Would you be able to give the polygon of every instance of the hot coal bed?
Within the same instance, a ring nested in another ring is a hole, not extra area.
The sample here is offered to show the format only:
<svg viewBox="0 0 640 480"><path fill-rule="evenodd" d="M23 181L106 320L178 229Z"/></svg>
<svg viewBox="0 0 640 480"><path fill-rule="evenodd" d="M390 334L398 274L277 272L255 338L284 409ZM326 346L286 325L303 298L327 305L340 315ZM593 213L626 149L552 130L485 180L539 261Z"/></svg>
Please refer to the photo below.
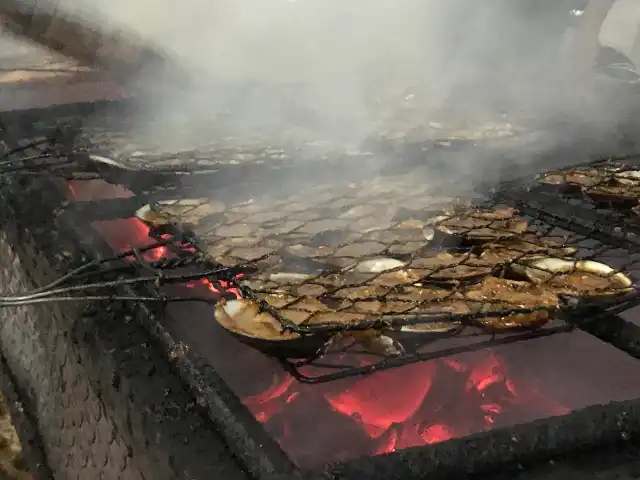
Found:
<svg viewBox="0 0 640 480"><path fill-rule="evenodd" d="M253 218L273 228L282 228L281 212L302 215L323 248L337 240L331 205L337 201L341 212L368 204L367 187L377 196L376 179L349 179L350 184L326 186L283 181L278 195L256 195L256 185L288 178L316 178L354 158L329 159L318 165L296 165L279 149L272 149L270 162L255 153L249 161L224 162L211 150L150 157L138 152L130 157L134 170L122 169L117 159L110 161L96 117L124 115L121 106L107 105L100 109L89 108L93 128L78 128L74 111L33 112L5 118L7 178L4 182L5 220L27 229L52 263L57 254L58 274L73 273L50 294L35 293L17 303L44 303L57 296L54 309L72 309L84 304L90 318L74 336L81 345L105 328L111 341L108 351L147 356L142 365L153 365L143 373L161 383L158 371L167 372L167 389L154 394L170 397L181 386L171 383L169 370L178 374L183 391L193 396L194 406L176 401L171 422L183 421L192 428L180 431L185 441L169 457L170 478L210 478L207 466L192 467L194 448L205 457L207 448L216 452L211 462L233 469L211 434L219 435L242 471L253 478L457 478L482 475L524 475L530 478L592 478L637 478L640 472L635 455L640 427L639 328L627 312L638 304L634 289L614 301L566 307L540 329L491 334L461 318L461 330L441 335L403 334L391 337L400 350L387 355L369 351L344 336L335 342L336 328L320 324L301 334L334 340L318 344L319 356L302 360L299 355L276 355L278 348L262 348L224 329L214 316L215 303L258 294L251 281L258 259L223 264L212 261L204 247L233 236L240 246L252 221L235 210L215 212L206 231L171 226L155 227L135 216L143 206L174 199L214 197L228 205L254 205ZM541 209L529 198L536 188L521 191L511 183L483 203L517 206L531 227L582 252L637 277L639 247L631 230L615 229L568 210ZM152 404L158 400L142 394L146 379L115 372L101 391L121 390L127 383L131 398L138 393ZM131 449L130 457L143 464L145 443L127 431L119 441ZM403 201L403 209L420 209L420 193L392 190L385 193ZM412 238L409 242L392 240L384 250L414 248L422 249L432 240ZM296 209L300 193L293 186L324 202L316 216L317 203ZM133 329L145 349L141 355L122 334ZM369 331L380 324L351 327L346 333ZM146 423L144 434L153 437L154 427ZM191 421L204 431L195 438ZM128 417L129 430L137 420ZM335 171L323 177L335 180Z"/></svg>

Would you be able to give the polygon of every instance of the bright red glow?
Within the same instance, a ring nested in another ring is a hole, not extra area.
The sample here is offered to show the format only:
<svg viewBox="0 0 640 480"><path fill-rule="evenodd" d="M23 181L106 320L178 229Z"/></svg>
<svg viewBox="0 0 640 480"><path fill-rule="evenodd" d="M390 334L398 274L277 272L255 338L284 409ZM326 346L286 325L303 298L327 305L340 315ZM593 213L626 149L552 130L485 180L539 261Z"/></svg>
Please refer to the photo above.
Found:
<svg viewBox="0 0 640 480"><path fill-rule="evenodd" d="M77 201L87 201L116 198L129 198L135 195L133 192L119 185L111 184L101 180L76 180L68 182L68 195L69 199Z"/></svg>
<svg viewBox="0 0 640 480"><path fill-rule="evenodd" d="M227 357L222 361L234 375L226 377L227 382L246 385L261 385L250 394L245 394L241 400L250 412L279 443L292 460L302 466L315 466L318 462L337 461L362 455L384 454L412 447L437 443L489 429L567 413L571 410L540 392L536 385L514 377L507 362L494 352L482 351L431 361L412 364L360 378L353 378L317 385L299 383L277 366L265 374L258 362L267 360L252 350L245 361L242 356ZM149 237L149 229L141 220L130 219L94 222L93 226L116 252L152 244L157 241ZM69 187L70 199L87 200L132 195L124 189L86 182L73 182ZM189 281L184 287L219 296L220 290L207 279ZM172 254L169 248L161 247L146 253L145 258L154 261ZM219 287L240 296L229 284L221 283ZM372 361L362 357L361 365Z"/></svg>
<svg viewBox="0 0 640 480"><path fill-rule="evenodd" d="M361 423L370 435L374 438L378 437L392 425L404 422L413 416L430 390L435 372L435 363L418 363L404 367L405 375L399 377L394 370L383 371L374 376L370 376L356 381L346 389L334 394L325 394L326 399L332 409Z"/></svg>

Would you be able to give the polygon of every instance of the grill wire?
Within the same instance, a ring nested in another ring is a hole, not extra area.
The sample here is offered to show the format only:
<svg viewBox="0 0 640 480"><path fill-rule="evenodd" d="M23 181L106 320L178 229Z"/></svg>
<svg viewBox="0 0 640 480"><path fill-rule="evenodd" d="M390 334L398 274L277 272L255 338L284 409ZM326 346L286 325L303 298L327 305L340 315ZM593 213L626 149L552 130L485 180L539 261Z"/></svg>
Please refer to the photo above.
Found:
<svg viewBox="0 0 640 480"><path fill-rule="evenodd" d="M292 353L280 338L257 338L249 332L232 330L240 340L266 342L268 352L280 358L286 368L301 381L317 383L467 351L569 331L586 314L616 313L639 303L634 279L640 270L640 257L634 235L640 187L640 176L634 177L636 156L595 162L534 180L511 183L472 201L436 194L432 185L415 186L416 175L382 178L350 185L320 185L289 196L284 195L224 206L218 199L163 201L152 204L152 235L170 247L180 258L151 263L144 261L135 249L116 258L154 274L145 279L122 278L92 285L101 289L136 283L179 283L207 277L229 303L233 299L227 292L234 289L274 320L275 334L291 334L295 340L321 339ZM4 153L0 165L3 173L34 172L57 175L69 179L100 178L99 172L78 172L82 152L69 153L68 147L44 138ZM579 288L585 262L599 262L612 268L595 281L605 288ZM214 304L212 297L172 297L156 295L126 298L117 296L59 297L67 300L96 298L170 302L199 300ZM393 338L393 348L383 352L367 347L371 332ZM567 208L557 215L551 213L561 202L582 213L585 207L601 216L567 219ZM538 255L564 262L561 272L531 263ZM589 185L573 185L572 171L597 171ZM398 263L395 267L369 273L358 270L368 261ZM30 299L5 299L6 305L54 298L52 291L44 288L35 293L50 292ZM209 267L192 274L166 275L169 270L190 265ZM44 154L17 158L20 151L44 147ZM97 275L113 274L121 265L110 270L103 268L92 272ZM196 254L184 252L185 241L196 250ZM630 280L615 287L617 277ZM524 291L529 297L511 298ZM182 170L171 166L167 173ZM603 202L602 193L610 194Z"/></svg>

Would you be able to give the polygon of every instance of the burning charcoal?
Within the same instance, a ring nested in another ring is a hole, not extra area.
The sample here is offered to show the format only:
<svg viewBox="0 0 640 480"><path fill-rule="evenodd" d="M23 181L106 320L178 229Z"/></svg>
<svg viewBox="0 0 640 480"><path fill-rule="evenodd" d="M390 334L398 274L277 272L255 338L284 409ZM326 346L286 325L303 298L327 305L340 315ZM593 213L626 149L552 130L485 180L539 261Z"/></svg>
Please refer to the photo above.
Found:
<svg viewBox="0 0 640 480"><path fill-rule="evenodd" d="M552 311L559 306L560 301L557 295L550 289L525 282L514 281L492 277L488 277L479 284L472 286L466 290L465 295L467 299L477 303L472 308L473 312L482 313L513 309L523 309L541 307L547 307ZM484 317L474 318L473 322L488 330L497 331L522 328L540 327L551 319L552 313L548 310L536 310L529 313L520 313L494 317Z"/></svg>
<svg viewBox="0 0 640 480"><path fill-rule="evenodd" d="M171 224L179 224L196 225L207 217L224 211L225 207L223 203L210 199L181 199L183 200L162 201L158 202L154 205L147 205L142 207L136 211L135 216L146 223L156 227Z"/></svg>
<svg viewBox="0 0 640 480"><path fill-rule="evenodd" d="M528 259L524 259L512 265L513 271L525 277L536 284L544 284L555 292L563 294L590 298L599 297L605 297L613 295L628 293L633 284L632 280L626 275L605 264L589 260L570 260L537 256Z"/></svg>
<svg viewBox="0 0 640 480"><path fill-rule="evenodd" d="M514 238L526 232L528 225L527 221L518 217L516 210L507 208L487 212L479 211L470 213L460 214L437 223L436 228L436 232L441 235L448 236L475 243L483 243L498 240L509 239Z"/></svg>

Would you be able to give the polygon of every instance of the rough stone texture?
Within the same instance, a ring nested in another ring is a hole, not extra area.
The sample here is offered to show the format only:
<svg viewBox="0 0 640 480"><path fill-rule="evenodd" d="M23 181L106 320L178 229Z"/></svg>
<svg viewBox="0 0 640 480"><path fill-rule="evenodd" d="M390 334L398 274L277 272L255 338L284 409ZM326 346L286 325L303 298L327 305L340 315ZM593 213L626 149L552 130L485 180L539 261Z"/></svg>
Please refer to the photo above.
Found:
<svg viewBox="0 0 640 480"><path fill-rule="evenodd" d="M80 367L81 357L70 345L66 334L71 328L71 318L62 314L57 306L46 305L39 307L24 307L0 310L0 341L10 369L19 380L23 391L28 395L25 401L31 404L38 419L40 432L44 439L47 459L55 478L66 479L97 477L107 479L140 478L140 470L135 461L130 455L121 437L116 433L113 421L105 416L105 408ZM4 292L16 293L30 289L21 260L10 246L5 232L0 232L0 258L4 259L0 272L0 281Z"/></svg>

